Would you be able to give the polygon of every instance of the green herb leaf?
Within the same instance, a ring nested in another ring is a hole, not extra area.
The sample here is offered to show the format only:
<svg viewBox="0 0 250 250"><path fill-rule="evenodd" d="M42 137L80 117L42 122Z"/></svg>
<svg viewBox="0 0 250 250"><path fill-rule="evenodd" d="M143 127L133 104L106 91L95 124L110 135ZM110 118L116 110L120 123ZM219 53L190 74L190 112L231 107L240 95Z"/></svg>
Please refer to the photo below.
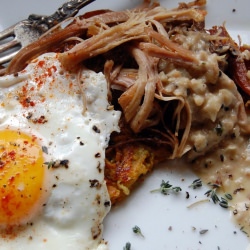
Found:
<svg viewBox="0 0 250 250"><path fill-rule="evenodd" d="M68 167L69 163L69 160L57 160L55 161L45 162L42 164L47 165L48 169L53 168L63 167L68 168L69 166Z"/></svg>
<svg viewBox="0 0 250 250"><path fill-rule="evenodd" d="M139 235L143 237L144 237L144 236L141 231L140 227L136 226L135 225L132 229L134 233Z"/></svg>
<svg viewBox="0 0 250 250"><path fill-rule="evenodd" d="M231 194L227 193L226 192L225 196L228 200L232 200L233 198Z"/></svg>
<svg viewBox="0 0 250 250"><path fill-rule="evenodd" d="M224 208L228 208L229 207L228 204L228 200L222 197L221 198L220 202L219 200L219 205Z"/></svg>
<svg viewBox="0 0 250 250"><path fill-rule="evenodd" d="M171 190L177 193L183 190L179 187L173 187L170 183L169 185L169 181L165 182L163 179L159 189L152 190L151 192L159 192L165 195L167 195Z"/></svg>
<svg viewBox="0 0 250 250"><path fill-rule="evenodd" d="M215 204L218 202L220 202L220 200L216 193L217 189L221 186L220 185L213 183L208 183L208 185L209 185L213 188L209 190L204 194L208 197L210 197Z"/></svg>
<svg viewBox="0 0 250 250"><path fill-rule="evenodd" d="M213 189L209 190L204 194L208 197L210 197L215 204L220 201L220 200L216 193L216 189Z"/></svg>
<svg viewBox="0 0 250 250"><path fill-rule="evenodd" d="M52 161L48 162L44 162L44 165L47 165L48 169L52 168L55 164L55 161Z"/></svg>
<svg viewBox="0 0 250 250"><path fill-rule="evenodd" d="M218 191L216 190L220 188L220 185L213 183L207 183L213 188L209 190L204 194L208 197L210 197L215 204L218 203L221 207L226 208L228 208L229 207L228 200L232 200L232 195L231 195L227 193L225 194L225 198L223 197L219 198L216 192Z"/></svg>
<svg viewBox="0 0 250 250"><path fill-rule="evenodd" d="M195 189L201 187L202 187L202 181L199 179L197 179L193 181L191 185L189 185L189 187Z"/></svg>
<svg viewBox="0 0 250 250"><path fill-rule="evenodd" d="M125 246L124 245L123 250L131 250L131 243L129 242L127 242Z"/></svg>

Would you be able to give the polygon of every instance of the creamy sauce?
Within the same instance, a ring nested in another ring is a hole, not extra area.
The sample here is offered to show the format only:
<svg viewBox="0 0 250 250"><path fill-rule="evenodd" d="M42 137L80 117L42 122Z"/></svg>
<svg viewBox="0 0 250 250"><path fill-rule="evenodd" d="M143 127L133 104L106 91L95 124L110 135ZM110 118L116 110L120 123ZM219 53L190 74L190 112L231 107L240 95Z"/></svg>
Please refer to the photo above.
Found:
<svg viewBox="0 0 250 250"><path fill-rule="evenodd" d="M249 187L250 175L250 160L249 143L247 138L240 137L229 140L222 148L218 148L201 159L195 161L191 167L204 183L214 183L220 186L217 190L219 197L224 197L225 194L232 194L232 200L228 202L233 221L238 224L242 231L246 233L249 238L250 232L250 191Z"/></svg>
<svg viewBox="0 0 250 250"><path fill-rule="evenodd" d="M233 199L227 201L233 219L239 226L243 232L250 236L250 188L248 188L248 183L250 179L250 149L248 138L244 138L242 134L243 129L239 125L243 116L240 112L242 101L235 84L219 67L220 58L215 54L209 52L209 43L205 36L198 33L189 32L187 36L178 34L175 38L182 46L196 53L197 59L200 63L196 66L201 74L195 75L191 69L180 66L173 65L166 62L160 65L161 72L160 75L166 92L170 95L183 97L188 103L190 108L191 126L186 144L186 148L183 152L185 158L187 162L192 162L191 167L204 183L209 183L218 185L216 192L220 198L229 193ZM244 121L245 124L249 124L249 121Z"/></svg>

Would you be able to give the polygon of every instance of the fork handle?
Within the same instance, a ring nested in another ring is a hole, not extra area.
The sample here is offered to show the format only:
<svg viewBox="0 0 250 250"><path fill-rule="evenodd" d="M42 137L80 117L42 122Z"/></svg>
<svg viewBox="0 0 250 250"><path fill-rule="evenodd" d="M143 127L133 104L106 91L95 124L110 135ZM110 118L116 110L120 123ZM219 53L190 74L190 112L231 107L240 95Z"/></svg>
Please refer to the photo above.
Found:
<svg viewBox="0 0 250 250"><path fill-rule="evenodd" d="M78 13L80 9L91 3L95 1L96 0L70 0L57 9L57 11L51 15L47 16L43 15L39 15L33 14L29 15L28 20L32 26L36 28L42 33L46 32L48 30L57 24L66 19L74 16Z"/></svg>

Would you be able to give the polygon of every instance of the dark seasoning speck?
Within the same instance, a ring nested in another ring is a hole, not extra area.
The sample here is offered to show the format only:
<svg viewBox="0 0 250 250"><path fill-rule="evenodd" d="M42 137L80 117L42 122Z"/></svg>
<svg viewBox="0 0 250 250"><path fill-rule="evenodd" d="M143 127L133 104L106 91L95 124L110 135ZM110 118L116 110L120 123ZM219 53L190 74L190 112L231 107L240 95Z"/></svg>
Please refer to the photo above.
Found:
<svg viewBox="0 0 250 250"><path fill-rule="evenodd" d="M95 133L101 133L100 129L99 129L95 124L92 128Z"/></svg>
<svg viewBox="0 0 250 250"><path fill-rule="evenodd" d="M111 202L109 201L105 201L104 204L105 207L110 207L111 206Z"/></svg>
<svg viewBox="0 0 250 250"><path fill-rule="evenodd" d="M102 171L101 162L98 162L97 169L100 174Z"/></svg>
<svg viewBox="0 0 250 250"><path fill-rule="evenodd" d="M100 154L99 152L95 154L95 158L100 158L101 156L101 152Z"/></svg>
<svg viewBox="0 0 250 250"><path fill-rule="evenodd" d="M91 179L89 180L90 186L90 188L100 188L101 187L101 183L96 179Z"/></svg>
<svg viewBox="0 0 250 250"><path fill-rule="evenodd" d="M81 137L79 135L76 139L79 141L79 145L82 146L86 145L85 144L81 139Z"/></svg>

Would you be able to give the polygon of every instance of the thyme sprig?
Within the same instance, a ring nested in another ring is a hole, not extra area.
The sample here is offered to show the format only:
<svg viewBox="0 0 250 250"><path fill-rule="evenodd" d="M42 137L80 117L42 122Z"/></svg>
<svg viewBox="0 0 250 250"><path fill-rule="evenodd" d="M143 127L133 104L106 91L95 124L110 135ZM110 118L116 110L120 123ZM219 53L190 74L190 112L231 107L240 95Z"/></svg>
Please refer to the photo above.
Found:
<svg viewBox="0 0 250 250"><path fill-rule="evenodd" d="M227 193L224 196L226 197L221 197L219 198L218 194L217 196L217 191L221 186L217 184L213 183L208 183L212 188L205 193L206 196L211 198L214 203L217 204L217 203L223 208L228 208L229 206L228 201L233 199L232 195Z"/></svg>
<svg viewBox="0 0 250 250"><path fill-rule="evenodd" d="M193 183L188 186L191 188L196 189L200 187L202 187L202 181L200 179L196 179L192 182Z"/></svg>
<svg viewBox="0 0 250 250"><path fill-rule="evenodd" d="M143 235L141 230L139 226L135 225L132 229L134 233L139 235L143 237L145 236Z"/></svg>
<svg viewBox="0 0 250 250"><path fill-rule="evenodd" d="M150 191L153 192L159 192L165 195L166 195L170 192L168 191L173 191L177 193L183 190L179 187L178 186L174 187L173 185L169 184L169 181L165 182L163 179L161 185L160 183L160 188L152 190Z"/></svg>

